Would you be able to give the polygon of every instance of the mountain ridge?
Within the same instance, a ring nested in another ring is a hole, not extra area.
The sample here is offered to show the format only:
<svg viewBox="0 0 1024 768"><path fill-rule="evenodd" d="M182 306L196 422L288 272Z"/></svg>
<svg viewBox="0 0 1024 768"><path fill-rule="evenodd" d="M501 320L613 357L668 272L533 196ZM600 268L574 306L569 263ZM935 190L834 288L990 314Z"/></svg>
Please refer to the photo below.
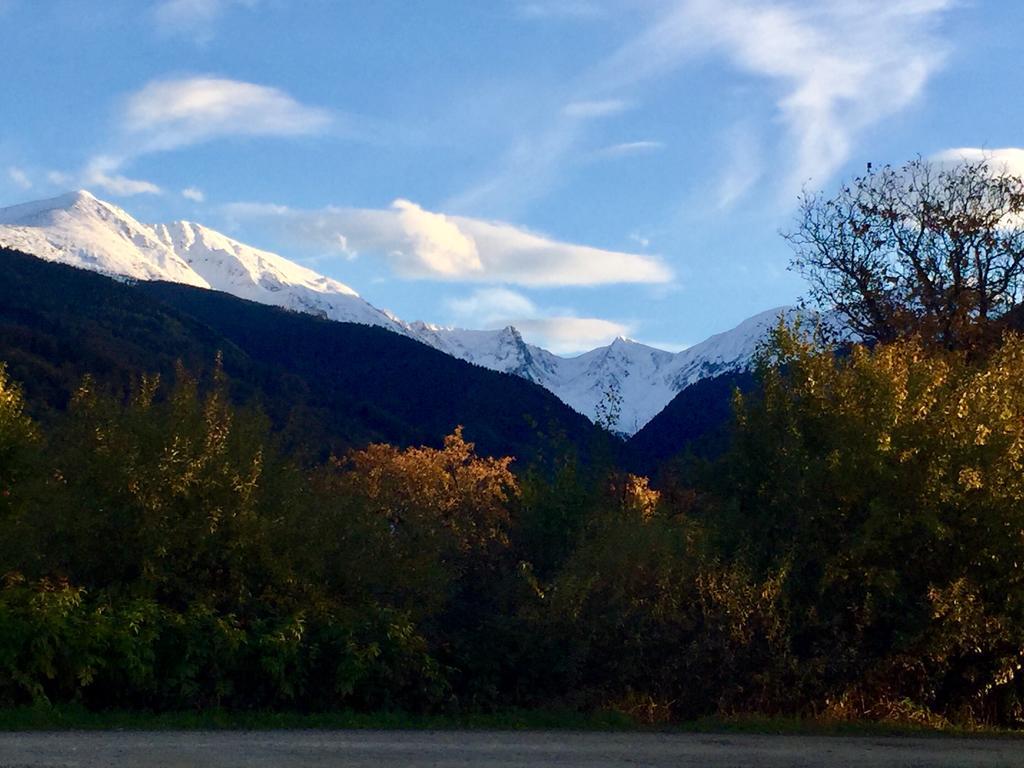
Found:
<svg viewBox="0 0 1024 768"><path fill-rule="evenodd" d="M546 388L575 410L620 434L635 435L682 390L705 377L747 369L758 342L780 314L793 311L783 306L754 315L739 325L675 354L623 338L573 357L563 357L524 340L513 325L489 331L440 326L419 321L406 322L364 300L353 288L272 252L250 246L199 223L182 220L159 224L142 224L123 209L82 190L51 198L0 209L0 244L49 260L110 275L149 281L160 280L222 291L242 298L335 320L377 326L420 342L459 359L526 379Z"/></svg>

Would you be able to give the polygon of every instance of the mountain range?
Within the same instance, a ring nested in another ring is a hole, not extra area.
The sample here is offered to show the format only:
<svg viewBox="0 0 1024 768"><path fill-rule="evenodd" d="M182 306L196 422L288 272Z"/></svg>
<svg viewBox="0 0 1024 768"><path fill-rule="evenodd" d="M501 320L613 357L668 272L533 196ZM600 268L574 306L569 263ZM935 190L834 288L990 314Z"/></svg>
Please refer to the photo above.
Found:
<svg viewBox="0 0 1024 768"><path fill-rule="evenodd" d="M53 198L0 209L0 245L44 259L131 280L168 282L228 293L244 299L333 320L379 327L415 340L454 357L496 371L513 374L543 386L576 411L625 436L639 432L682 391L699 380L747 369L757 344L787 307L774 308L754 316L735 327L675 354L623 338L575 357L563 357L525 341L516 328L470 330L404 321L364 300L352 288L274 253L247 245L200 224L184 221L153 225L141 223L121 208L82 190Z"/></svg>

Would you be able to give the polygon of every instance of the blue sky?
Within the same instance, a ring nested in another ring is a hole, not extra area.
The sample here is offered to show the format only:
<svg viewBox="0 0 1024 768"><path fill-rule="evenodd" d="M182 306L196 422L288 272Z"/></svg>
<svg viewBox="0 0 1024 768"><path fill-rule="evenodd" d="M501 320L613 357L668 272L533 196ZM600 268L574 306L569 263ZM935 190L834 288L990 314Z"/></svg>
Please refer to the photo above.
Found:
<svg viewBox="0 0 1024 768"><path fill-rule="evenodd" d="M0 206L84 187L146 221L190 218L298 260L353 287L371 302L408 319L483 328L515 323L527 338L562 352L586 349L621 334L670 349L692 344L765 308L793 302L804 290L778 232L789 225L801 187L830 189L865 165L983 150L1024 170L1024 100L1019 96L1024 3L969 0L467 0L345 2L329 0L0 0L5 71L0 92Z"/></svg>

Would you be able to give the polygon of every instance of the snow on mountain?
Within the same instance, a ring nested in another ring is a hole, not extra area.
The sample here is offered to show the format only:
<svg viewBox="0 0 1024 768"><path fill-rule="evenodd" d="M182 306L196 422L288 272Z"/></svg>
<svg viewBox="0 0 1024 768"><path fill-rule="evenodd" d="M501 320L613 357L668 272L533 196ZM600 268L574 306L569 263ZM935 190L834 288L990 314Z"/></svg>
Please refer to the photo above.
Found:
<svg viewBox="0 0 1024 768"><path fill-rule="evenodd" d="M100 200L83 190L54 198L0 209L0 243L45 259L105 273L145 280L164 280L208 288L210 284L160 240L151 228L138 222L122 209Z"/></svg>
<svg viewBox="0 0 1024 768"><path fill-rule="evenodd" d="M160 241L185 262L213 288L251 301L274 305L339 321L381 326L405 334L405 327L393 317L366 302L350 287L273 253L248 246L201 225L185 221L154 225L153 230Z"/></svg>
<svg viewBox="0 0 1024 768"><path fill-rule="evenodd" d="M559 366L563 359L539 347L525 343L517 329L511 326L498 330L473 330L441 327L420 322L408 324L409 331L419 340L448 354L490 369L513 374L550 388L549 384L558 378Z"/></svg>
<svg viewBox="0 0 1024 768"><path fill-rule="evenodd" d="M634 434L667 405L678 392L702 378L748 367L758 342L786 308L770 310L750 318L734 328L676 354L623 339L568 359L526 342L512 326L497 330L467 330L404 322L364 301L352 288L268 251L253 248L201 225L184 221L153 225L143 225L119 207L99 200L84 190L45 200L0 209L0 243L48 260L118 276L144 280L164 280L223 291L242 298L336 320L379 326L411 337L455 357L492 369L523 377L548 389L574 409L624 434Z"/></svg>
<svg viewBox="0 0 1024 768"><path fill-rule="evenodd" d="M706 340L677 354L671 376L671 385L677 392L699 380L723 373L737 370L749 365L759 343L778 322L782 315L791 321L798 312L794 307L782 306L764 311L745 320L731 330L711 336Z"/></svg>
<svg viewBox="0 0 1024 768"><path fill-rule="evenodd" d="M618 338L610 344L571 358L564 358L524 342L513 327L497 331L469 331L414 324L418 338L448 353L479 365L520 375L544 386L573 408L623 434L634 434L663 409L682 389L704 378L749 367L758 344L782 314L792 316L793 308L781 307L757 314L734 328L677 353L657 349L629 339Z"/></svg>
<svg viewBox="0 0 1024 768"><path fill-rule="evenodd" d="M353 289L268 251L253 248L200 225L182 221L152 226L140 223L122 209L81 190L54 198L0 209L0 243L45 259L108 274L143 280L161 280L220 290L243 298L341 321L381 326L399 333L407 333L404 324L360 298Z"/></svg>

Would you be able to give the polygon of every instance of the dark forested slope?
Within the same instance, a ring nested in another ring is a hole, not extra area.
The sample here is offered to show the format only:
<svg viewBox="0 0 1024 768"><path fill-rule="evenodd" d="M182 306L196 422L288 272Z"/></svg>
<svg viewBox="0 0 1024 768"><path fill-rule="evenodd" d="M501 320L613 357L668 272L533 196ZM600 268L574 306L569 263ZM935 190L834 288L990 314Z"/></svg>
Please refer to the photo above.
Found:
<svg viewBox="0 0 1024 768"><path fill-rule="evenodd" d="M0 361L7 361L12 377L23 383L31 406L38 411L63 408L84 374L92 374L101 385L127 391L141 372L156 372L168 377L179 359L191 371L209 371L217 354L221 352L234 396L241 401L257 400L279 426L317 450L339 451L376 440L399 445L436 444L461 423L482 452L531 460L547 450L552 437L585 449L603 438L597 428L546 390L522 379L477 367L380 328L334 322L242 300L227 294L168 283L127 283L0 248Z"/></svg>
<svg viewBox="0 0 1024 768"><path fill-rule="evenodd" d="M660 464L687 450L704 457L716 456L728 447L729 428L732 421L733 395L736 390L750 391L756 386L753 372L732 372L701 380L681 390L665 408L628 441L627 448L635 469L644 473L654 473Z"/></svg>

